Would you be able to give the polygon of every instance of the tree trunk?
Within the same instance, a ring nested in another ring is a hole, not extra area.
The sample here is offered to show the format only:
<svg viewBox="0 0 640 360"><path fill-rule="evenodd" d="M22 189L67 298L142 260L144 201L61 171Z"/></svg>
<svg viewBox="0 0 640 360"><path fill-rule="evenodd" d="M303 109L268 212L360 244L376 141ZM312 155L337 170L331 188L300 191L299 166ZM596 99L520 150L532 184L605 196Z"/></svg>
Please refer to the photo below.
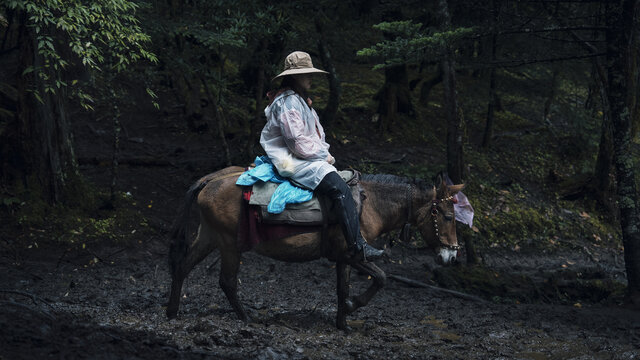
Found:
<svg viewBox="0 0 640 360"><path fill-rule="evenodd" d="M231 153L227 141L226 142L225 125L226 121L225 120L224 113L220 110L219 105L218 99L214 93L210 89L205 79L202 75L200 79L206 94L212 107L213 115L217 124L218 130L218 134L224 151L225 157L225 162L228 167L232 165Z"/></svg>
<svg viewBox="0 0 640 360"><path fill-rule="evenodd" d="M420 103L427 104L430 93L433 87L443 81L443 79L441 67L438 67L438 72L436 76L424 82L421 87L420 94Z"/></svg>
<svg viewBox="0 0 640 360"><path fill-rule="evenodd" d="M442 62L444 97L445 109L447 125L447 171L450 178L454 184L459 184L463 182L463 119L458 104L456 78L455 70L456 66L454 49L449 47L446 52ZM470 236L463 237L461 232L459 236L464 242L467 255L467 262L471 264L479 263L479 261L474 244ZM439 0L439 6L440 18L442 19L441 30L445 31L451 29L451 22L449 13L447 0Z"/></svg>
<svg viewBox="0 0 640 360"><path fill-rule="evenodd" d="M556 95L559 80L559 71L557 67L554 67L553 70L549 93L546 101L545 102L543 113L543 123L546 123L550 121L550 118L549 118L553 101Z"/></svg>
<svg viewBox="0 0 640 360"><path fill-rule="evenodd" d="M255 104L253 120L249 123L249 134L245 150L249 161L253 161L253 157L257 154L254 149L258 141L258 135L262 126L264 125L264 107L265 87L266 79L265 70L267 58L268 39L265 37L260 42L259 48L256 54L257 63L256 74Z"/></svg>
<svg viewBox="0 0 640 360"><path fill-rule="evenodd" d="M409 114L413 112L413 107L411 102L407 69L406 65L399 65L385 68L385 84L376 97L379 101L378 112L381 116L380 130L382 136L386 132L397 119L397 113L404 113Z"/></svg>
<svg viewBox="0 0 640 360"><path fill-rule="evenodd" d="M454 50L453 48L448 48L442 61L445 111L445 115L447 123L447 172L452 181L456 184L462 183L463 158L462 137L462 118L459 109L457 95L455 67L456 69ZM451 29L451 24L447 0L439 0L439 14L442 21L441 30L445 31Z"/></svg>
<svg viewBox="0 0 640 360"><path fill-rule="evenodd" d="M41 191L43 199L52 204L65 201L68 189L67 185L71 178L79 176L73 150L71 133L67 121L66 107L64 102L65 96L63 88L56 88L57 94L46 91L44 81L33 72L23 75L24 71L31 66L38 68L44 65L42 58L37 52L37 40L23 20L21 28L22 33L20 47L20 65L17 72L18 97L16 113L18 132L20 140L17 151L20 157L19 170L23 175L26 185L33 191ZM45 69L52 80L58 77L51 67ZM34 185L41 189L33 189ZM37 92L39 99L34 96Z"/></svg>
<svg viewBox="0 0 640 360"><path fill-rule="evenodd" d="M607 42L608 96L613 130L614 160L616 172L618 199L628 285L628 293L630 300L636 304L640 304L640 224L635 177L634 161L631 151L632 134L631 129L632 121L630 103L631 95L635 96L636 89L629 86L637 75L638 67L633 60L631 47L633 32L636 28L634 19L638 0L625 0L620 3L609 3L612 9L612 15L608 17L606 36Z"/></svg>
<svg viewBox="0 0 640 360"><path fill-rule="evenodd" d="M330 93L327 105L322 112L322 117L321 119L325 127L329 126L336 120L337 114L339 108L341 92L341 83L338 77L331 55L328 45L325 32L325 28L319 17L316 17L315 25L320 37L318 41L318 48L324 69L329 72L328 76Z"/></svg>
<svg viewBox="0 0 640 360"><path fill-rule="evenodd" d="M615 184L612 175L613 169L614 153L611 117L606 85L606 70L597 61L594 66L594 79L600 95L603 110L601 130L601 135L592 184L590 185L591 191L597 201L601 203L607 210L610 213L618 215L613 195L615 191Z"/></svg>
<svg viewBox="0 0 640 360"><path fill-rule="evenodd" d="M497 95L496 94L496 69L494 64L490 69L489 84L489 101L487 111L487 116L483 138L482 144L482 148L487 149L490 147L493 134L493 127L495 115ZM494 30L494 33L491 38L491 61L492 63L496 60L497 35Z"/></svg>

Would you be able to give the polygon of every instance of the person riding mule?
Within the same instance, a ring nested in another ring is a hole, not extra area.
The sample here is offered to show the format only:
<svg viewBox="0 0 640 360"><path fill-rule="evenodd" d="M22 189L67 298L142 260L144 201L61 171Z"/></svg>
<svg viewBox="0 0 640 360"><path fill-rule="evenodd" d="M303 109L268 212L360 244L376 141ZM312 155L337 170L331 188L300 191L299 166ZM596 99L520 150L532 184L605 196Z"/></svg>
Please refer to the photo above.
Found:
<svg viewBox="0 0 640 360"><path fill-rule="evenodd" d="M311 86L311 75L327 72L314 68L309 53L297 51L287 55L284 64L284 71L277 75L272 81L282 78L282 82L279 88L269 94L270 103L264 111L268 121L261 133L260 143L280 175L330 200L348 245L349 258L354 259L375 260L381 257L384 252L369 246L360 231L359 216L349 188L333 166L335 159L329 152L329 145L325 140L324 130L307 94Z"/></svg>
<svg viewBox="0 0 640 360"><path fill-rule="evenodd" d="M202 177L187 191L183 208L172 229L169 261L172 281L166 313L169 318L177 317L184 281L193 268L215 250L219 250L221 262L219 284L239 318L248 322L249 318L237 295L239 269L243 250L237 240L237 231L242 213L243 189L235 183L245 169L241 167L230 167ZM455 228L455 212L452 196L461 190L465 185L447 186L440 176L432 187L419 180L411 180L390 175L363 175L359 183L366 196L362 202L361 223L364 237L374 239L385 233L402 228L406 224L413 224L420 232L427 246L435 249L438 262L448 265L455 261L458 246ZM346 316L368 303L385 284L387 275L373 263L360 261L346 261L342 255L348 246L338 225L330 227L325 240L320 232L306 233L259 243L250 250L260 255L287 262L301 262L325 258L336 263L338 305L335 325L340 329L347 329ZM370 276L372 280L368 288L360 295L349 296L349 270L351 266ZM200 217L200 223L196 238L192 241L188 227L192 204L197 201Z"/></svg>
<svg viewBox="0 0 640 360"><path fill-rule="evenodd" d="M320 231L298 234L259 243L250 249L255 253L275 259L290 262L310 261L323 258L336 262L338 306L335 325L340 329L347 329L346 316L368 303L386 283L386 274L375 263L363 261L378 258L382 252L367 245L364 238L374 239L385 233L413 224L418 228L427 246L435 249L440 263L445 265L455 261L458 246L455 225L454 195L465 185L447 185L440 175L431 186L422 181L396 177L391 175L363 175L359 183L364 194L361 213L358 214L348 188L332 166L334 162L316 113L306 100L305 91L310 85L309 73L322 71L313 68L308 53L292 53L285 63L285 73L300 78L286 77L282 87L271 95L272 101L265 112L269 120L262 133L261 143L280 174L303 186L328 195L335 205L342 220L341 224L329 226L326 237ZM243 188L235 184L245 168L235 166L219 170L200 179L187 191L183 208L172 229L169 262L172 280L166 315L170 318L177 317L184 281L194 267L216 249L220 252L220 264L219 284L240 320L248 321L249 317L238 297L238 273L244 248L238 243L238 229L243 212ZM372 280L365 292L355 296L349 296L350 266L370 276ZM195 201L198 205L200 222L196 238L192 242L189 227L191 208Z"/></svg>

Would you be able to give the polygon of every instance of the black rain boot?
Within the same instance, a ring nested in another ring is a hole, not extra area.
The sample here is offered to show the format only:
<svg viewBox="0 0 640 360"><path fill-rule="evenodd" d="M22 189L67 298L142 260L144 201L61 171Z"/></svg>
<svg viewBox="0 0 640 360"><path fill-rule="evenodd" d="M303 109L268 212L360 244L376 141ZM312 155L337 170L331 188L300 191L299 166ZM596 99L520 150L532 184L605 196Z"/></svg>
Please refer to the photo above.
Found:
<svg viewBox="0 0 640 360"><path fill-rule="evenodd" d="M356 242L350 248L351 257L349 258L352 260L361 260L365 262L377 260L381 258L384 253L384 250L380 250L373 247L368 244L364 238L360 234L357 238Z"/></svg>
<svg viewBox="0 0 640 360"><path fill-rule="evenodd" d="M355 203L351 195L350 188L337 173L331 172L325 176L316 189L317 193L327 196L332 202L334 211L338 216L339 221L348 246L350 260L371 261L377 260L384 254L384 250L379 250L369 245L360 233L359 219Z"/></svg>

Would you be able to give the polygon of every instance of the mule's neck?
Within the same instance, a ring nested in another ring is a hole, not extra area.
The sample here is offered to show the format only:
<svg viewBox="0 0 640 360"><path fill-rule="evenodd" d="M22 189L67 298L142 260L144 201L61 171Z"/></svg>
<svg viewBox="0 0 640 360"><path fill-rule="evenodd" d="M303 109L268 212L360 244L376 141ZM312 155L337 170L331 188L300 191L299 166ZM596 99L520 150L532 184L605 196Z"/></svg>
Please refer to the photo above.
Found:
<svg viewBox="0 0 640 360"><path fill-rule="evenodd" d="M381 183L373 181L363 181L366 197L365 204L368 208L365 215L377 218L371 220L379 223L374 226L375 230L370 236L376 237L393 230L400 229L405 223L415 223L417 216L417 210L420 205L424 203L426 194L415 185L410 183Z"/></svg>

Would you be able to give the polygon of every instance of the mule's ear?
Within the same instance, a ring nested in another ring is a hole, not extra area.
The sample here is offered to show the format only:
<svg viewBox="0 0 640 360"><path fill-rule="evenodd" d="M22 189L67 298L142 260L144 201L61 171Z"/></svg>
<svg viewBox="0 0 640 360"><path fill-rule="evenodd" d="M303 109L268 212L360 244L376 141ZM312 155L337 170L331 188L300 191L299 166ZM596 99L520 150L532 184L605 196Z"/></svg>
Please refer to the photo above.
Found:
<svg viewBox="0 0 640 360"><path fill-rule="evenodd" d="M460 191L465 187L465 184L457 184L459 185L454 185L448 186L448 191L450 195L454 195Z"/></svg>
<svg viewBox="0 0 640 360"><path fill-rule="evenodd" d="M446 185L445 176L444 178L443 173L441 170L436 176L433 181L434 181L434 184L438 190L443 189Z"/></svg>

